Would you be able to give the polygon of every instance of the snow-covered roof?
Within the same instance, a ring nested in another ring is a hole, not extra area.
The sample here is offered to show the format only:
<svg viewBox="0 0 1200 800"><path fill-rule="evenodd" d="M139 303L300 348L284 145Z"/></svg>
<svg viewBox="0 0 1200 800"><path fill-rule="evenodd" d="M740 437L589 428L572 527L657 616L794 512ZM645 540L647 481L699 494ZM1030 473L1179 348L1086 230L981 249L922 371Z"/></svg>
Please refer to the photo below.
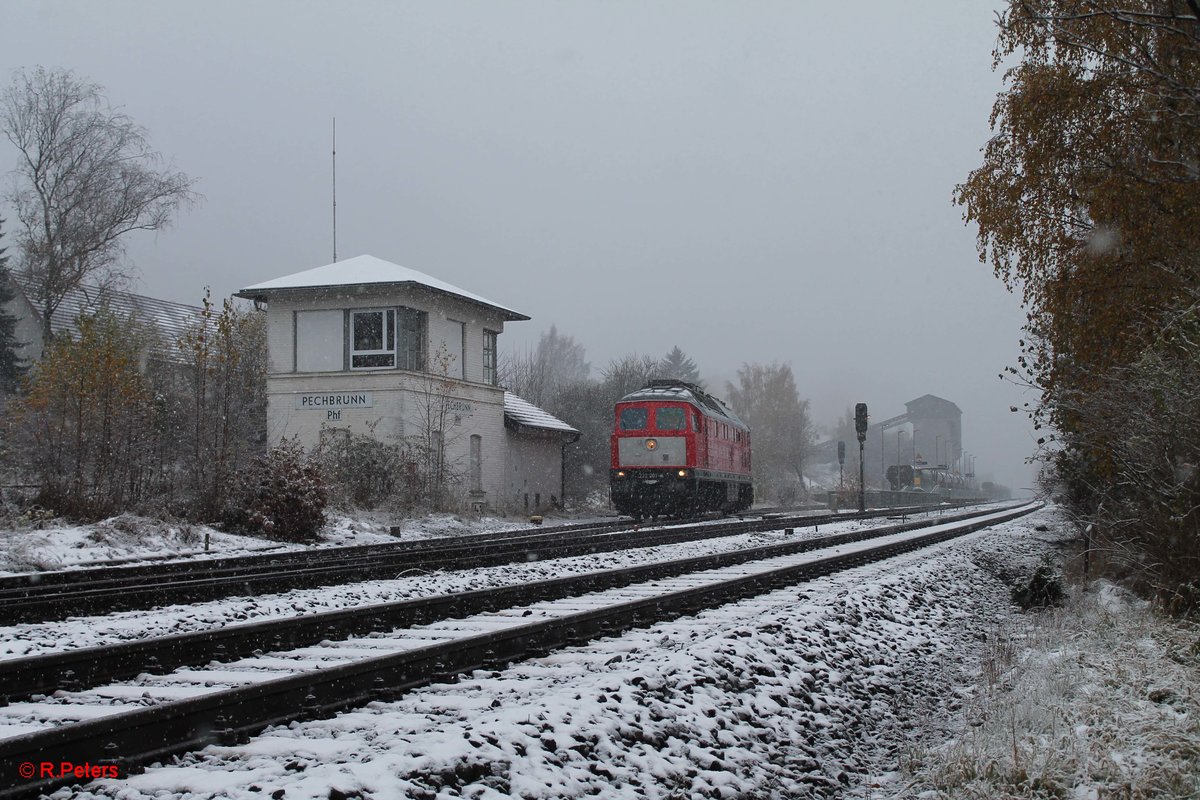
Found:
<svg viewBox="0 0 1200 800"><path fill-rule="evenodd" d="M171 340L177 340L202 319L203 308L149 297L108 288L82 285L68 291L51 316L51 330L54 335L64 334L73 335L77 333L76 319L81 315L91 315L105 307L120 318L131 317L154 327ZM36 298L37 284L31 276L10 269L10 275L29 303L36 318L41 322L41 308Z"/></svg>
<svg viewBox="0 0 1200 800"><path fill-rule="evenodd" d="M381 286L418 285L434 291L458 297L483 305L501 312L507 320L529 320L526 315L419 271L369 255L362 255L249 286L237 292L236 296L257 300L268 300L271 295L279 292L309 289L325 289L377 285Z"/></svg>
<svg viewBox="0 0 1200 800"><path fill-rule="evenodd" d="M747 427L743 421L721 400L706 392L697 385L673 379L652 379L643 387L622 397L619 402L646 400L675 400L694 403L708 409L717 415L725 417L741 427Z"/></svg>
<svg viewBox="0 0 1200 800"><path fill-rule="evenodd" d="M571 426L509 391L505 391L504 398L504 412L506 422L529 428L535 428L551 431L557 431L569 437L571 442L578 438L580 432Z"/></svg>

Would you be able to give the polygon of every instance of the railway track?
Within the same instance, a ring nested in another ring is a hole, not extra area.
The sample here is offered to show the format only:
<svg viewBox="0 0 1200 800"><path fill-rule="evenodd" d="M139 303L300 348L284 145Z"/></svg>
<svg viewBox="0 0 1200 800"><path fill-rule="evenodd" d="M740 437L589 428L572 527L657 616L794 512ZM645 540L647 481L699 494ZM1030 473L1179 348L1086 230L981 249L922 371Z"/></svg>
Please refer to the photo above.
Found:
<svg viewBox="0 0 1200 800"><path fill-rule="evenodd" d="M84 763L114 766L121 772L212 742L235 743L272 724L325 715L375 699L387 699L416 686L543 653L552 649L725 603L939 542L1031 512L1039 506L1029 505L999 511L958 515L954 520L914 521L844 534L478 592L386 604L177 637L26 659L5 665L4 686L16 681L25 692L59 690L51 700L11 703L0 711L0 797L28 796L71 781L49 778L15 780L17 763ZM91 690L64 691L61 672L38 683L37 672L101 659L102 651L123 650L124 655L77 682L95 685ZM166 673L162 656L184 650L183 664L205 664L221 646L232 659L257 644L244 658ZM128 684L98 685L135 669L144 673ZM138 658L160 659L149 668L134 663Z"/></svg>
<svg viewBox="0 0 1200 800"><path fill-rule="evenodd" d="M629 522L559 526L552 528L344 548L333 548L292 553L151 565L58 571L0 579L0 625L47 620L180 603L190 603L237 595L253 595L390 577L407 570L463 570L520 561L535 560L658 545L788 527L817 526L835 521L928 512L928 506L859 513L787 515L640 528Z"/></svg>

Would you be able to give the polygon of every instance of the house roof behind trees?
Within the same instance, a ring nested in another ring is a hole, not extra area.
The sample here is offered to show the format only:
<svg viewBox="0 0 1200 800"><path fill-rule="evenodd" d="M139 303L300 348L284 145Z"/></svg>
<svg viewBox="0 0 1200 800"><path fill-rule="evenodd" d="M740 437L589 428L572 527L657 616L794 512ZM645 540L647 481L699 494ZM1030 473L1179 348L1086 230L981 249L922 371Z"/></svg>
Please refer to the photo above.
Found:
<svg viewBox="0 0 1200 800"><path fill-rule="evenodd" d="M51 330L54 335L65 333L73 335L78 331L76 321L80 315L93 315L104 306L120 318L132 317L144 323L152 325L173 340L177 340L201 319L203 308L113 289L90 286L80 286L67 292L51 316ZM35 319L40 323L43 319L41 309L36 299L37 289L36 280L16 270L9 270L17 289L27 302Z"/></svg>
<svg viewBox="0 0 1200 800"><path fill-rule="evenodd" d="M369 255L363 255L274 279L247 287L235 294L240 297L267 302L272 295L300 290L347 290L359 288L409 285L467 300L500 312L509 321L529 320L528 316L424 273Z"/></svg>

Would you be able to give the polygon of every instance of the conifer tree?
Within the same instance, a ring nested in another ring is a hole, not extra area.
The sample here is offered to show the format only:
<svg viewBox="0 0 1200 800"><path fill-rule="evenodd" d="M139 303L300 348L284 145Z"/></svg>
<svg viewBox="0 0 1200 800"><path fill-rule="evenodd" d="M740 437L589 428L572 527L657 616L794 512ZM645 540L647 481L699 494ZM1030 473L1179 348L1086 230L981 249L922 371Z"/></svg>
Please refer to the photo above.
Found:
<svg viewBox="0 0 1200 800"><path fill-rule="evenodd" d="M15 291L12 286L7 266L8 258L5 254L6 248L0 246L0 396L13 393L17 388L20 377L24 370L23 365L17 355L16 349L21 343L17 341L15 329L17 320L9 311L8 304L15 298ZM0 239L4 237L3 227L4 219L0 217Z"/></svg>
<svg viewBox="0 0 1200 800"><path fill-rule="evenodd" d="M695 361L688 356L676 345L671 352L666 355L659 364L659 368L662 378L671 378L691 383L703 387L702 381Z"/></svg>

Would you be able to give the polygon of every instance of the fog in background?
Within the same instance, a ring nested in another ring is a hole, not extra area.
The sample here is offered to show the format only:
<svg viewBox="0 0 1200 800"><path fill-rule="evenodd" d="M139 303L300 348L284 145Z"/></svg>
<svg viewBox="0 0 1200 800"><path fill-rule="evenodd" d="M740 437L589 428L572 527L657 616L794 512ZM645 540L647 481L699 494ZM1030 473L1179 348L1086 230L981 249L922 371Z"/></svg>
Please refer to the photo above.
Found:
<svg viewBox="0 0 1200 800"><path fill-rule="evenodd" d="M533 321L507 325L501 351L526 351L552 323L585 346L594 372L630 351L660 356L679 344L719 395L743 362L789 362L817 423L826 426L861 400L877 421L904 412L903 402L931 392L962 407L964 447L975 456L979 479L1031 487L1033 468L1022 463L1035 447L1028 422L1007 408L1034 399L996 376L1015 359L1024 313L976 256L973 234L950 199L954 187L978 164L1001 75L991 70L996 2L943 0L914 3L720 2L216 2L193 3L1 1L0 64L6 69L62 66L104 86L111 101L148 129L151 144L198 183L205 200L163 233L130 238L128 251L142 278L134 291L197 305L207 284L219 298L250 284L332 262L331 120L337 118L337 256L370 254L417 269L530 315ZM16 166L16 150L3 142L0 168ZM16 216L4 208L11 247Z"/></svg>

